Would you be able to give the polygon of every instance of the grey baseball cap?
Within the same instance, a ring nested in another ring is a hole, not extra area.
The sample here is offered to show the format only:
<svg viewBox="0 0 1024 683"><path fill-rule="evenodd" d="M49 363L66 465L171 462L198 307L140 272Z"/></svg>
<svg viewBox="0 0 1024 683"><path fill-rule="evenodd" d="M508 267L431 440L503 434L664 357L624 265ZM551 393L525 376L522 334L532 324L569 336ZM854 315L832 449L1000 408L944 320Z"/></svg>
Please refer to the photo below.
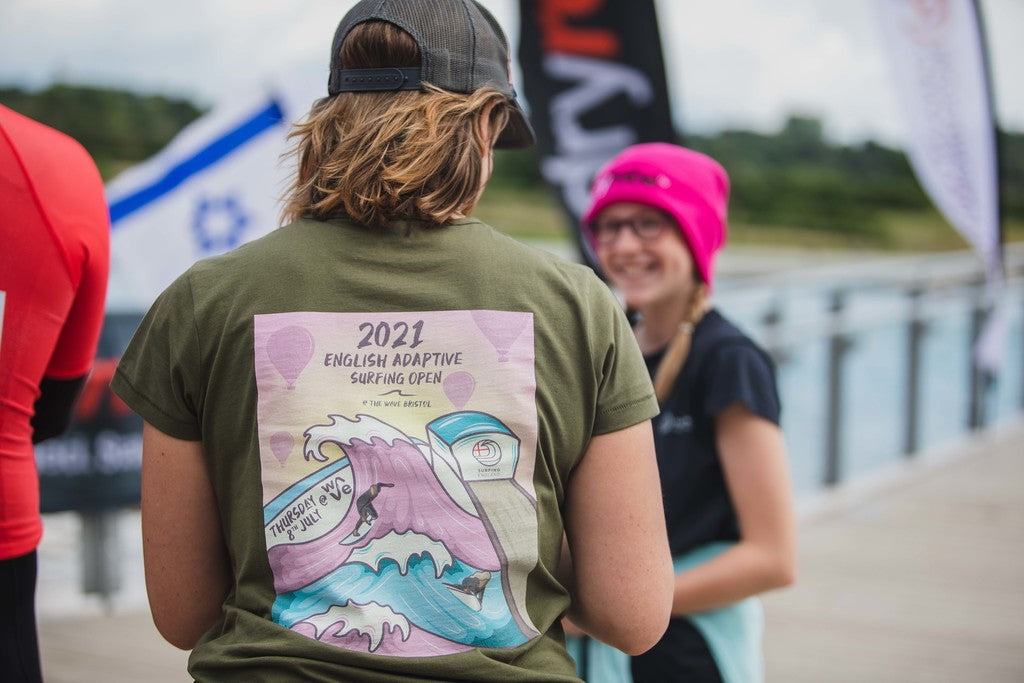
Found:
<svg viewBox="0 0 1024 683"><path fill-rule="evenodd" d="M418 90L424 82L452 92L471 93L484 86L491 86L507 97L511 107L511 118L496 142L497 147L527 147L535 144L535 135L518 101L510 79L510 60L507 39L498 23L486 9L473 0L361 0L343 17L337 28L332 45L328 91L330 95L347 92ZM395 25L411 35L418 45L421 55L421 65L417 68L346 69L340 62L340 47L353 27L366 21L384 21Z"/></svg>

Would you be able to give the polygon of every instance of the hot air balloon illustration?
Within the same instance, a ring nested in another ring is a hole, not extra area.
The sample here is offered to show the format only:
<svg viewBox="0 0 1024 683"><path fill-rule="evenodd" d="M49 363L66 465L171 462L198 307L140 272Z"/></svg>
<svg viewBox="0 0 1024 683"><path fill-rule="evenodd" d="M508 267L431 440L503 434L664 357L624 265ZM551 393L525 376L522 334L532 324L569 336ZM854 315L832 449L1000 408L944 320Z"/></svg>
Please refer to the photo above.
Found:
<svg viewBox="0 0 1024 683"><path fill-rule="evenodd" d="M270 440L271 449L282 466L289 456L294 446L295 441L293 436L287 432L279 431L271 435Z"/></svg>
<svg viewBox="0 0 1024 683"><path fill-rule="evenodd" d="M529 314L517 314L504 311L474 310L471 315L477 327L494 347L498 355L498 362L508 362L510 348L522 332L527 322L531 319Z"/></svg>
<svg viewBox="0 0 1024 683"><path fill-rule="evenodd" d="M475 379L472 374L464 371L460 371L449 374L444 380L443 385L444 392L455 408L461 410L466 404L472 395L475 389Z"/></svg>
<svg viewBox="0 0 1024 683"><path fill-rule="evenodd" d="M314 349L314 341L313 336L306 328L299 326L289 326L280 329L271 334L266 345L267 354L275 368L285 380L289 390L293 390L297 379L312 357Z"/></svg>

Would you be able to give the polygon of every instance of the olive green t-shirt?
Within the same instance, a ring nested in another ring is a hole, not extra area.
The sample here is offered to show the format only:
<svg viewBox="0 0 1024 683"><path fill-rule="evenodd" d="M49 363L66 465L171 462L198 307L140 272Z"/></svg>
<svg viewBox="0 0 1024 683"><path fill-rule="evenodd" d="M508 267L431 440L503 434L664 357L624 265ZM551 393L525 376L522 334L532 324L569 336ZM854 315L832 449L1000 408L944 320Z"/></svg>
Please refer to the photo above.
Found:
<svg viewBox="0 0 1024 683"><path fill-rule="evenodd" d="M341 221L299 221L220 257L198 263L173 283L152 306L120 362L112 387L148 423L178 439L201 440L236 580L220 621L192 652L188 671L199 681L576 680L574 666L564 649L559 620L569 595L555 578L562 533L561 509L567 483L591 436L626 428L658 413L648 375L623 313L606 287L590 270L520 244L472 218L437 230L401 222L376 231Z"/></svg>

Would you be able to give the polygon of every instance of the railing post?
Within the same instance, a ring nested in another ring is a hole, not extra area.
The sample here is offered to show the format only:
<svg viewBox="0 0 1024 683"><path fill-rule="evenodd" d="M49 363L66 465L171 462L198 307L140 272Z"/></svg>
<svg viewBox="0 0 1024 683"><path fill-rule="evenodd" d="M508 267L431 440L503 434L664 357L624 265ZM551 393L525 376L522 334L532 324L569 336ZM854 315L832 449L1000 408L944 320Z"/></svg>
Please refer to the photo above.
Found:
<svg viewBox="0 0 1024 683"><path fill-rule="evenodd" d="M79 513L82 525L82 592L99 594L104 601L109 603L111 598L122 586L121 563L123 559L119 546L116 511L105 511Z"/></svg>
<svg viewBox="0 0 1024 683"><path fill-rule="evenodd" d="M838 483L841 478L842 394L842 374L844 358L851 345L850 339L843 329L843 311L845 307L845 291L836 289L832 294L829 306L831 329L828 345L828 369L825 466L824 483L828 487Z"/></svg>
<svg viewBox="0 0 1024 683"><path fill-rule="evenodd" d="M921 347L926 325L922 318L922 302L923 290L920 285L914 285L908 291L910 302L910 316L907 328L907 366L904 445L903 452L906 457L913 457L919 448L918 428L919 408Z"/></svg>
<svg viewBox="0 0 1024 683"><path fill-rule="evenodd" d="M989 315L985 297L985 291L983 283L976 283L972 300L968 355L969 363L969 390L968 427L972 432L983 428L986 424L986 417L985 402L992 379L989 373L978 366L975 353L975 348Z"/></svg>
<svg viewBox="0 0 1024 683"><path fill-rule="evenodd" d="M789 359L789 353L784 349L781 336L782 332L782 323L783 317L781 304L778 299L774 299L761 318L764 331L765 349L777 365L781 365Z"/></svg>

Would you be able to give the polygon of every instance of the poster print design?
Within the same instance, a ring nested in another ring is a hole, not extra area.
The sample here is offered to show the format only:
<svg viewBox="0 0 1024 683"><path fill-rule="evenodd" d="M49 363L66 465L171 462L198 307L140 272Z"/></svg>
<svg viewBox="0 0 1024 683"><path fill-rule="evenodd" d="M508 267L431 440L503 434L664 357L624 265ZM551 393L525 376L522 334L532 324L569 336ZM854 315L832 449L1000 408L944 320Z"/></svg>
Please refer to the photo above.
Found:
<svg viewBox="0 0 1024 683"><path fill-rule="evenodd" d="M355 651L398 656L432 656L461 652L477 647L515 647L539 635L526 610L526 578L537 562L537 509L533 481L537 436L532 313L497 311L450 311L374 314L297 312L255 316L255 355L265 537L276 593L272 619L285 627L319 641Z"/></svg>

